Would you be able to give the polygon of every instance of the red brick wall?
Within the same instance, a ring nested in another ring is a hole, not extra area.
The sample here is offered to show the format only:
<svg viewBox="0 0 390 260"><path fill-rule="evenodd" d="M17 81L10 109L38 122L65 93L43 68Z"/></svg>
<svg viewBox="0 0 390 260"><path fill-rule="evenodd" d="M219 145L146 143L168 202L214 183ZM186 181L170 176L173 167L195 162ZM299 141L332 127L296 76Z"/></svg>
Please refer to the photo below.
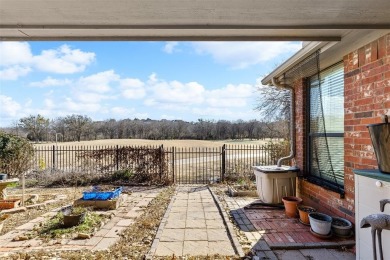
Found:
<svg viewBox="0 0 390 260"><path fill-rule="evenodd" d="M305 174L306 156L305 157L306 151L306 125L305 121L306 115L306 87L304 87L306 84L304 80L295 82L294 86L295 94L295 115L296 129L295 127L296 135L296 154L295 159L298 166L301 170L301 174Z"/></svg>
<svg viewBox="0 0 390 260"><path fill-rule="evenodd" d="M302 197L305 204L315 207L320 211L333 215L337 215L348 219L354 223L354 177L352 169L359 168L377 168L377 164L366 124L381 122L380 116L384 114L390 115L390 33L365 46L343 57L344 64L345 104L345 142L344 146L345 150L345 198L341 199L339 194L327 190L303 179L298 179L298 196ZM295 84L296 92L296 136L297 140L296 159L298 165L304 172L306 155L305 151L305 107L303 102L306 98L306 90L302 81Z"/></svg>

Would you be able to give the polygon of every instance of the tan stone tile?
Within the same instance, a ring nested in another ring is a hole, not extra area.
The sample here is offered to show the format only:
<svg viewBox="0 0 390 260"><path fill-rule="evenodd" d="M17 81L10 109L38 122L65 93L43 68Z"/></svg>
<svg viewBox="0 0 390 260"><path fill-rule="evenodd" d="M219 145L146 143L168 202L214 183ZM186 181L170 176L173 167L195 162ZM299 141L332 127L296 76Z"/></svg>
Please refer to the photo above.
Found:
<svg viewBox="0 0 390 260"><path fill-rule="evenodd" d="M181 220L179 221L175 219L171 219L169 218L168 217L167 222L164 228L171 228L176 229L185 228L186 226L186 222L185 220Z"/></svg>
<svg viewBox="0 0 390 260"><path fill-rule="evenodd" d="M163 229L160 239L160 241L167 242L172 241L176 241L176 242L180 241L184 241L184 229L170 229L167 228Z"/></svg>
<svg viewBox="0 0 390 260"><path fill-rule="evenodd" d="M178 256L182 256L183 248L183 242L159 242L156 249L155 256L174 256L172 255Z"/></svg>
<svg viewBox="0 0 390 260"><path fill-rule="evenodd" d="M196 212L187 212L187 214L186 219L189 220L197 220L195 219L203 220L205 219L205 215L203 211L198 211Z"/></svg>
<svg viewBox="0 0 390 260"><path fill-rule="evenodd" d="M225 228L225 226L222 220L210 220L206 219L206 225L208 229L214 229Z"/></svg>
<svg viewBox="0 0 390 260"><path fill-rule="evenodd" d="M184 199L185 200L175 200L172 204L173 207L179 206L183 207L188 205L188 200Z"/></svg>
<svg viewBox="0 0 390 260"><path fill-rule="evenodd" d="M123 227L120 227L116 226L109 230L109 232L103 237L107 238L106 237L114 238L118 238L121 232L125 229L127 228Z"/></svg>
<svg viewBox="0 0 390 260"><path fill-rule="evenodd" d="M71 240L66 244L69 245L80 246L84 246L86 244L86 240L77 239L75 240Z"/></svg>
<svg viewBox="0 0 390 260"><path fill-rule="evenodd" d="M16 230L32 230L37 223L33 222L29 222L20 226L16 227Z"/></svg>
<svg viewBox="0 0 390 260"><path fill-rule="evenodd" d="M103 237L94 236L89 239L87 239L85 245L88 246L94 246L98 244L102 239Z"/></svg>
<svg viewBox="0 0 390 260"><path fill-rule="evenodd" d="M204 256L209 255L209 245L208 241L184 241L183 250L183 255L190 255L195 256L193 255L200 256Z"/></svg>
<svg viewBox="0 0 390 260"><path fill-rule="evenodd" d="M188 228L206 228L206 224L204 220L193 220L187 219L186 224L185 222L185 227Z"/></svg>
<svg viewBox="0 0 390 260"><path fill-rule="evenodd" d="M181 207L172 207L171 209L171 213L176 212L187 212L187 207L183 207L185 206Z"/></svg>
<svg viewBox="0 0 390 260"><path fill-rule="evenodd" d="M185 232L184 240L187 241L207 241L207 233L206 229L186 229Z"/></svg>
<svg viewBox="0 0 390 260"><path fill-rule="evenodd" d="M222 220L221 215L220 216L219 212L209 212L205 213L205 218L208 220Z"/></svg>
<svg viewBox="0 0 390 260"><path fill-rule="evenodd" d="M207 235L208 241L230 241L229 236L228 238L228 234L226 230L227 229L207 229Z"/></svg>
<svg viewBox="0 0 390 260"><path fill-rule="evenodd" d="M234 256L235 254L235 252L230 241L212 241L210 242L209 243L209 251L210 255L215 254L219 254L225 256Z"/></svg>
<svg viewBox="0 0 390 260"><path fill-rule="evenodd" d="M106 229L110 229L114 227L121 219L122 218L114 217L104 225L105 230Z"/></svg>
<svg viewBox="0 0 390 260"><path fill-rule="evenodd" d="M167 220L177 221L180 220L185 220L186 218L187 213L185 212L171 212L168 216Z"/></svg>
<svg viewBox="0 0 390 260"><path fill-rule="evenodd" d="M117 226L123 227L127 227L134 223L134 220L132 219L122 219L124 220L120 220L116 225Z"/></svg>
<svg viewBox="0 0 390 260"><path fill-rule="evenodd" d="M136 218L142 214L142 212L140 211L131 210L124 216L127 218Z"/></svg>
<svg viewBox="0 0 390 260"><path fill-rule="evenodd" d="M106 228L102 228L94 234L94 236L103 237L111 230Z"/></svg>
<svg viewBox="0 0 390 260"><path fill-rule="evenodd" d="M117 239L118 238L104 238L91 250L104 250L111 246L112 245L116 243Z"/></svg>
<svg viewBox="0 0 390 260"><path fill-rule="evenodd" d="M206 206L204 207L204 211L208 213L205 214L208 214L210 212L214 212L219 214L219 212L218 208L214 205L215 206Z"/></svg>

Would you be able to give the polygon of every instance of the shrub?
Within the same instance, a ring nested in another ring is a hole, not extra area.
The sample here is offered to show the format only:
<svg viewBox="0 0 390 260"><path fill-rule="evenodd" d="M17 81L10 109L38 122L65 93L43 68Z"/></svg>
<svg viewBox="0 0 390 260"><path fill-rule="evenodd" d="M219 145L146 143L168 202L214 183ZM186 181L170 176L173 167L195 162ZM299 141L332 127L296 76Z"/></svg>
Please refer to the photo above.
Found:
<svg viewBox="0 0 390 260"><path fill-rule="evenodd" d="M0 172L3 172L7 174L11 177L18 177L23 173L30 169L30 164L33 158L34 151L33 146L29 143L27 139L0 131Z"/></svg>

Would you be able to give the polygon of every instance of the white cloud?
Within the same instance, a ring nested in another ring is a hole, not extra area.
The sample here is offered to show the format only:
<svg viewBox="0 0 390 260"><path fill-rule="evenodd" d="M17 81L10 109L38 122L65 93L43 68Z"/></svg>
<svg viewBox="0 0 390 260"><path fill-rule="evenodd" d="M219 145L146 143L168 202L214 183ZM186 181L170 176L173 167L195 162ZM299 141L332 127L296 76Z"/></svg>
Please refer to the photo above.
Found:
<svg viewBox="0 0 390 260"><path fill-rule="evenodd" d="M177 104L185 106L202 103L204 99L205 88L197 82L182 83L178 81L173 81L169 82L162 80L157 79L156 75L152 73L153 79L148 81L151 83L150 88L153 93L151 98L147 99L145 102L146 105L164 105L168 104L172 105Z"/></svg>
<svg viewBox="0 0 390 260"><path fill-rule="evenodd" d="M79 89L87 90L99 93L104 93L108 92L112 89L111 88L110 84L120 79L120 76L115 73L114 70L110 70L98 73L86 77L82 77L79 79L77 84Z"/></svg>
<svg viewBox="0 0 390 260"><path fill-rule="evenodd" d="M110 110L111 113L114 114L114 117L119 118L127 118L131 116L134 113L135 109L133 108L128 108L116 106L114 108L113 106Z"/></svg>
<svg viewBox="0 0 390 260"><path fill-rule="evenodd" d="M90 113L97 112L101 109L101 105L98 103L83 103L77 102L70 98L65 98L65 100L62 105L64 110L67 110L74 113L82 113L84 114L90 112Z"/></svg>
<svg viewBox="0 0 390 260"><path fill-rule="evenodd" d="M158 82L157 75L156 73L152 73L148 78L147 84L150 85L152 85Z"/></svg>
<svg viewBox="0 0 390 260"><path fill-rule="evenodd" d="M167 42L164 47L163 49L164 51L165 52L169 54L171 54L175 51L177 46L178 46L179 43L175 41L169 41L171 42Z"/></svg>
<svg viewBox="0 0 390 260"><path fill-rule="evenodd" d="M45 79L44 80L30 83L30 86L35 87L50 87L61 86L70 85L72 81L68 79L59 79L51 78L50 76Z"/></svg>
<svg viewBox="0 0 390 260"><path fill-rule="evenodd" d="M13 66L9 66L2 70L0 70L0 80L17 80L19 77L27 75L31 70L31 68L29 67L17 65Z"/></svg>
<svg viewBox="0 0 390 260"><path fill-rule="evenodd" d="M24 42L0 42L0 66L8 66L17 65L30 64L32 61L33 56L31 52L30 46L28 43Z"/></svg>
<svg viewBox="0 0 390 260"><path fill-rule="evenodd" d="M243 107L247 106L248 100L251 99L254 94L254 86L247 84L240 84L236 86L229 83L226 87L209 91L207 91L206 98L207 104L213 107Z"/></svg>
<svg viewBox="0 0 390 260"><path fill-rule="evenodd" d="M41 54L33 57L34 64L38 69L42 71L63 74L70 74L84 71L87 65L93 62L95 58L95 54L91 52L84 52L78 49L72 49L67 45L63 45L56 49L44 50Z"/></svg>
<svg viewBox="0 0 390 260"><path fill-rule="evenodd" d="M76 90L73 94L75 100L85 103L91 104L96 103L96 104L102 101L103 100L111 99L115 99L115 97L114 96L97 93L90 92L86 91L78 91Z"/></svg>
<svg viewBox="0 0 390 260"><path fill-rule="evenodd" d="M0 66L2 69L0 72L0 79L5 80L15 80L22 76L26 75L33 70L61 74L70 74L84 71L87 66L95 60L95 53L91 52L85 52L78 49L73 49L67 45L63 45L56 49L43 50L39 55L33 55L29 43L25 42L0 42Z"/></svg>
<svg viewBox="0 0 390 260"><path fill-rule="evenodd" d="M122 89L122 96L128 99L138 99L142 98L146 95L146 91L144 87L145 85L141 80L137 79L136 79L127 78L120 81L120 85Z"/></svg>
<svg viewBox="0 0 390 260"><path fill-rule="evenodd" d="M146 119L150 116L149 115L148 113L141 113L137 112L139 113L134 113L133 116L135 118L142 119Z"/></svg>
<svg viewBox="0 0 390 260"><path fill-rule="evenodd" d="M53 109L55 106L55 102L50 98L45 98L44 101L44 103L47 109Z"/></svg>
<svg viewBox="0 0 390 260"><path fill-rule="evenodd" d="M179 120L182 119L177 117L179 116L172 115L168 115L164 114L160 116L160 119L173 120Z"/></svg>
<svg viewBox="0 0 390 260"><path fill-rule="evenodd" d="M248 120L253 119L258 117L258 113L250 109L242 109L240 110L228 108L208 107L196 107L192 109L192 113L202 118L209 119L213 119L218 120L222 119L229 120L235 120L239 119Z"/></svg>
<svg viewBox="0 0 390 260"><path fill-rule="evenodd" d="M0 95L0 113L1 117L9 118L10 117L16 117L19 111L21 110L22 106L17 102L10 97L4 95Z"/></svg>
<svg viewBox="0 0 390 260"><path fill-rule="evenodd" d="M196 42L191 44L199 54L211 55L216 62L221 64L225 64L234 69L243 69L253 65L259 64L270 61L281 55L288 54L298 51L301 47L301 43L291 42L217 42Z"/></svg>

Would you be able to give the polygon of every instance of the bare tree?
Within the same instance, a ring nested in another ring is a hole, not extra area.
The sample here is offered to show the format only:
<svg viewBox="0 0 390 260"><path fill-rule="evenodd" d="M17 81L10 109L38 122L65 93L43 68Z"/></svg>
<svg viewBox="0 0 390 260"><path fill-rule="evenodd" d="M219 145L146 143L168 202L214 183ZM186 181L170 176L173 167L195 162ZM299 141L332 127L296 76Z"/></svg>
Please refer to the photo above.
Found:
<svg viewBox="0 0 390 260"><path fill-rule="evenodd" d="M268 121L288 120L290 116L290 101L291 99L289 90L282 89L272 86L265 86L259 85L257 89L259 96L255 110L259 111L265 120Z"/></svg>
<svg viewBox="0 0 390 260"><path fill-rule="evenodd" d="M90 126L92 125L92 119L87 116L77 115L72 114L74 115L64 117L64 120L66 127L75 140L79 141L80 143L82 136L87 134L90 130Z"/></svg>
<svg viewBox="0 0 390 260"><path fill-rule="evenodd" d="M44 140L47 135L48 131L49 124L49 120L39 114L36 116L32 115L20 119L21 127L28 132L28 136L27 134L28 139L35 141L40 141Z"/></svg>

